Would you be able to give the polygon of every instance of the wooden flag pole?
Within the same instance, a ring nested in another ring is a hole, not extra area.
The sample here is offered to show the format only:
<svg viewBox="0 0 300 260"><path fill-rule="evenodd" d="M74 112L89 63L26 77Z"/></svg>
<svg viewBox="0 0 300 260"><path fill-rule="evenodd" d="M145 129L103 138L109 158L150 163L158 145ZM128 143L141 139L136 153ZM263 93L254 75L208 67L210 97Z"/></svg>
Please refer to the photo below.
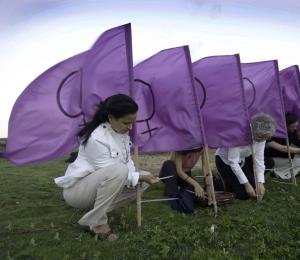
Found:
<svg viewBox="0 0 300 260"><path fill-rule="evenodd" d="M136 211L137 226L140 227L141 227L141 189L139 181L136 186L136 205L137 213ZM139 171L140 169L139 161L138 146L135 145L134 148L134 162L136 170Z"/></svg>
<svg viewBox="0 0 300 260"><path fill-rule="evenodd" d="M213 204L215 216L217 216L218 211L216 199L214 187L212 173L209 161L208 147L206 144L204 147L204 160L206 161L208 169L210 184L210 186L212 194Z"/></svg>
<svg viewBox="0 0 300 260"><path fill-rule="evenodd" d="M294 185L297 186L296 178L295 178L293 166L291 156L290 147L288 139L286 137L286 143L288 154L289 164L291 176L291 180Z"/></svg>

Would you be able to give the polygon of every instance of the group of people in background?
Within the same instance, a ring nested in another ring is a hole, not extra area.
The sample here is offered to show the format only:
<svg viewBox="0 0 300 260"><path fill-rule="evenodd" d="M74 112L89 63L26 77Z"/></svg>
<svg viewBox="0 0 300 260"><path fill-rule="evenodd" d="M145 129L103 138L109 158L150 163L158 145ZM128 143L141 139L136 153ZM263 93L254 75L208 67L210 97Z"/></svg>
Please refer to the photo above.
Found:
<svg viewBox="0 0 300 260"><path fill-rule="evenodd" d="M289 148L285 138L272 137L276 130L276 123L272 117L266 114L259 114L253 117L251 121L253 140L253 147L255 163L253 163L252 150L251 145L237 147L223 148L218 148L215 153L215 162L217 170L222 180L222 185L214 181L214 186L217 186L217 190L221 189L235 194L237 199L244 200L250 198L263 197L265 193L265 175L267 171L282 179L291 179L291 167L288 152L290 152L295 177L300 171L300 140L298 137L298 119L293 113L286 113L286 124L288 135ZM172 153L171 159L164 162L160 172L160 177L174 175L178 177L164 180L165 184L164 194L169 197L177 196L181 193L181 189L186 189L187 185L192 185L196 191L199 187L197 182L186 177L191 175L191 169L196 165L201 153L198 149L195 150ZM205 178L205 187L209 182L207 166L202 155L202 171ZM255 171L257 175L257 191L256 186L253 165L255 165ZM209 193L209 189L206 189L209 202L211 205L211 197ZM200 198L203 193L195 193ZM190 158L195 158L192 164ZM174 154L178 154L177 158Z"/></svg>
<svg viewBox="0 0 300 260"><path fill-rule="evenodd" d="M110 97L100 103L92 120L85 125L78 134L81 141L77 157L74 162L70 163L64 176L55 179L55 183L62 188L65 201L71 206L77 208L88 209L87 213L79 220L79 224L83 226L98 239L113 241L119 238L118 234L113 231L109 225L107 213L125 203L135 199L135 187L140 181L143 192L152 184L157 183L160 179L149 172L136 169L130 154L130 142L128 133L135 121L138 110L138 106L134 100L124 94L118 94ZM214 179L209 177L208 161L203 154L202 148L185 151L173 151L169 160L163 162L159 175L164 183L164 195L171 198L178 198L178 200L170 200L171 207L181 212L192 212L194 207L181 202L185 200L207 199L207 204L212 205L212 184L218 189L222 189L234 193L237 199L244 200L250 198L263 197L265 193L265 171L274 168L274 174L285 179L290 178L289 171L288 151L286 141L287 140L273 137L276 130L276 123L271 116L264 114L258 114L251 119L254 155L254 164L252 158L252 145L217 149L215 155L216 167L222 180L222 186L210 181ZM286 114L286 121L293 160L295 175L299 166L297 154L300 154L300 141L297 136L298 119L292 114ZM200 159L202 163L202 170L205 185L202 187L191 172ZM257 190L256 188L253 164L257 175Z"/></svg>

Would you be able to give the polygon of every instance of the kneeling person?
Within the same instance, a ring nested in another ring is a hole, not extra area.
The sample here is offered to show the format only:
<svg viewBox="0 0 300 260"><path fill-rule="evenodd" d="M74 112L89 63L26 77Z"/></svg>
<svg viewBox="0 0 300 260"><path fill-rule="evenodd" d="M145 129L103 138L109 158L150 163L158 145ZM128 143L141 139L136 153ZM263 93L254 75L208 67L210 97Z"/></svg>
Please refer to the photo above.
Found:
<svg viewBox="0 0 300 260"><path fill-rule="evenodd" d="M160 178L169 177L161 180L165 183L164 191L164 195L173 198L178 198L178 201L170 202L172 208L176 209L182 212L189 213L193 212L195 206L194 202L195 196L201 199L205 199L205 191L201 186L191 175L191 171L194 167L200 158L202 157L202 168L205 179L206 185L208 189L208 203L211 204L210 188L207 163L203 158L202 153L202 149L200 148L198 149L183 151L172 152L170 159L164 162L159 174Z"/></svg>

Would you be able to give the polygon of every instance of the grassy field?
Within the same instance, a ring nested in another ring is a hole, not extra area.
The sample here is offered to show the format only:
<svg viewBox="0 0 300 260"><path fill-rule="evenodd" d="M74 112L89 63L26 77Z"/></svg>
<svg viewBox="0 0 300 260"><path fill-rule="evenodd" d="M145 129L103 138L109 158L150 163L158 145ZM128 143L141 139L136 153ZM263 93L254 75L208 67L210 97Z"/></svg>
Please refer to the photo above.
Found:
<svg viewBox="0 0 300 260"><path fill-rule="evenodd" d="M67 164L62 160L34 166L18 167L12 165L8 162L0 159L0 259L300 259L300 188L290 185L273 182L274 178L267 176L267 193L264 200L259 203L252 201L237 201L225 207L219 208L219 215L214 219L212 208L198 208L196 213L192 215L183 215L171 210L167 204L160 202L143 204L143 220L141 229L136 228L135 219L135 207L134 203L111 213L111 226L120 234L120 238L117 242L95 241L90 235L83 232L77 221L84 212L70 207L64 203L60 189L53 182L54 177L63 175ZM162 160L166 157L150 155L142 157L141 162L143 167L156 173ZM162 198L162 184L158 184L150 188L142 198ZM198 168L195 173L199 175Z"/></svg>

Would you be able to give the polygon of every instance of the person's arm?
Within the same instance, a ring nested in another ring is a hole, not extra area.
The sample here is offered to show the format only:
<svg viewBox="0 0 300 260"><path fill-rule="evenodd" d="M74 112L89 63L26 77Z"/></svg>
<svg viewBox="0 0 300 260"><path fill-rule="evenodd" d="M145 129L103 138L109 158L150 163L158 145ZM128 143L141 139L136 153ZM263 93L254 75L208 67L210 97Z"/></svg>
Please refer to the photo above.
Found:
<svg viewBox="0 0 300 260"><path fill-rule="evenodd" d="M195 195L198 197L204 198L204 191L200 184L184 172L182 168L182 156L180 153L176 153L176 151L174 155L175 160L176 170L179 177L194 187Z"/></svg>
<svg viewBox="0 0 300 260"><path fill-rule="evenodd" d="M231 148L228 148L228 158L229 164L233 172L236 176L237 177L240 184L243 184L248 195L253 198L256 197L255 191L251 184L249 182L242 169L239 164L240 158L240 154L239 147L235 147Z"/></svg>
<svg viewBox="0 0 300 260"><path fill-rule="evenodd" d="M236 176L240 184L244 184L248 182L248 180L242 169L239 164L240 158L240 154L239 147L235 147L231 148L228 148L228 157L227 159L231 168L233 172Z"/></svg>
<svg viewBox="0 0 300 260"><path fill-rule="evenodd" d="M265 188L264 185L265 179L264 174L265 170L264 155L265 142L260 142L255 144L255 161L257 177L258 187L258 195L263 196L265 192Z"/></svg>
<svg viewBox="0 0 300 260"><path fill-rule="evenodd" d="M257 181L260 183L264 183L265 181L264 174L265 170L264 155L265 142L260 142L255 144L255 162L257 177Z"/></svg>
<svg viewBox="0 0 300 260"><path fill-rule="evenodd" d="M206 186L206 190L208 202L208 205L211 205L213 203L212 196L212 191L211 186L212 186L210 177L209 176L209 168L208 161L205 157L205 154L203 150L201 153L202 171L204 178Z"/></svg>
<svg viewBox="0 0 300 260"><path fill-rule="evenodd" d="M275 150L280 151L278 152L288 153L288 149L286 145L282 145L274 141L271 141L267 143L267 147L272 148ZM290 152L294 154L300 154L300 148L290 146Z"/></svg>
<svg viewBox="0 0 300 260"><path fill-rule="evenodd" d="M107 160L111 160L111 156L109 148L101 142L95 139L91 135L90 139L84 148L89 162L93 167L96 170L100 168L108 166L107 165ZM126 165L128 169L127 186L130 187L135 187L138 182L140 178L140 173L136 171L133 163L130 157L129 160L127 164ZM146 177L142 177L142 181L147 181L154 176L150 174L151 176Z"/></svg>
<svg viewBox="0 0 300 260"><path fill-rule="evenodd" d="M128 176L127 183L127 187L134 187L136 186L138 182L140 177L140 173L136 171L136 169L133 162L131 158L129 158L129 160L127 164L126 165L128 169Z"/></svg>
<svg viewBox="0 0 300 260"><path fill-rule="evenodd" d="M129 160L127 164L128 172L127 186L130 187L135 187L139 181L141 182L145 182L149 184L153 184L158 182L159 180L158 178L153 176L150 172L141 170L142 171L137 172L135 168L134 164L131 158L129 158Z"/></svg>
<svg viewBox="0 0 300 260"><path fill-rule="evenodd" d="M209 174L209 167L208 163L209 163L207 159L205 157L204 152L201 153L202 170L203 176L204 176L206 185L210 185Z"/></svg>

